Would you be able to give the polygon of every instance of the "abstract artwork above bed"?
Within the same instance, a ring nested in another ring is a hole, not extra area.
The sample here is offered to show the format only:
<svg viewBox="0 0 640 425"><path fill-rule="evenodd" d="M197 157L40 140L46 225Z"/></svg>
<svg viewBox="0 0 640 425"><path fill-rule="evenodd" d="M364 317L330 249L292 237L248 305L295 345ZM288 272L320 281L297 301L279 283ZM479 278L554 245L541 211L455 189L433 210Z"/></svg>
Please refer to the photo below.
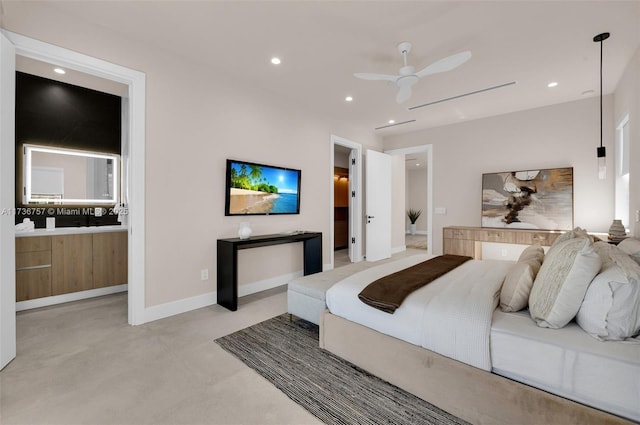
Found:
<svg viewBox="0 0 640 425"><path fill-rule="evenodd" d="M529 170L482 174L482 227L501 228L505 227L512 228L551 230L573 230L573 167L561 168Z"/></svg>

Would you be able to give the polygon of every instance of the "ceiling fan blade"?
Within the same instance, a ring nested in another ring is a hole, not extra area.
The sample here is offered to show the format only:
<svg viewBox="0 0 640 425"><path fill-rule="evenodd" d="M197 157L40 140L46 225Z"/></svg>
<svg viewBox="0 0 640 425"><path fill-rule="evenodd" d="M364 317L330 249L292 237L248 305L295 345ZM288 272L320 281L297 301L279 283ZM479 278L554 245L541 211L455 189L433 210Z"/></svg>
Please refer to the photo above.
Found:
<svg viewBox="0 0 640 425"><path fill-rule="evenodd" d="M396 81L396 79L400 77L399 76L383 74L367 73L355 73L354 76L361 79L368 80L377 80L392 81Z"/></svg>
<svg viewBox="0 0 640 425"><path fill-rule="evenodd" d="M470 51L465 51L439 60L433 63L415 74L415 76L422 77L433 74L449 71L461 65L465 62L470 59L472 55Z"/></svg>

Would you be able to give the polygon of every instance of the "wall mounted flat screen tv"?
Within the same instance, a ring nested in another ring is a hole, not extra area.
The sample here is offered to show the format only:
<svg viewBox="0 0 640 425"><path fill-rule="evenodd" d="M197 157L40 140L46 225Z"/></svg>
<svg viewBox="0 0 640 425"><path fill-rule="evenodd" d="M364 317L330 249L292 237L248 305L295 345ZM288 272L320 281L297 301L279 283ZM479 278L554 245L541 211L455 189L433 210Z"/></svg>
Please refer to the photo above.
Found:
<svg viewBox="0 0 640 425"><path fill-rule="evenodd" d="M225 216L246 215L299 214L300 205L301 170L278 167L255 163L227 159L226 170L225 210Z"/></svg>

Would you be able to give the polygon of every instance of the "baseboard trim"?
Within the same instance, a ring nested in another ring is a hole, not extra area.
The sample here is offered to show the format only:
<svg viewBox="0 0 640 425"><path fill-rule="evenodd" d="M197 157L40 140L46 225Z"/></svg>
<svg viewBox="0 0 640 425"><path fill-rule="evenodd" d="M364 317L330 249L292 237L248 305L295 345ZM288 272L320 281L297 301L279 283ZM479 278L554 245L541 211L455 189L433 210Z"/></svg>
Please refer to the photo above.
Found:
<svg viewBox="0 0 640 425"><path fill-rule="evenodd" d="M35 299L16 302L16 311L21 311L65 303L90 298L122 292L126 292L128 289L128 284L124 284L113 286L88 290Z"/></svg>
<svg viewBox="0 0 640 425"><path fill-rule="evenodd" d="M144 322L146 323L176 315L201 308L210 306L217 303L217 292L213 291L205 294L162 304L145 308L144 313Z"/></svg>
<svg viewBox="0 0 640 425"><path fill-rule="evenodd" d="M403 246L394 247L391 249L391 253L392 255L395 254L406 251L406 245L401 245Z"/></svg>
<svg viewBox="0 0 640 425"><path fill-rule="evenodd" d="M290 281L296 278L303 276L303 271L298 271L259 281L240 285L238 287L238 297L242 297L248 295L266 290L275 288L279 286L286 285Z"/></svg>
<svg viewBox="0 0 640 425"><path fill-rule="evenodd" d="M213 291L205 294L145 308L144 317L145 323L165 318L184 313L201 308L208 307L217 304L217 292ZM238 285L238 297L241 297L286 285L292 280L303 275L303 271L298 271L254 282Z"/></svg>

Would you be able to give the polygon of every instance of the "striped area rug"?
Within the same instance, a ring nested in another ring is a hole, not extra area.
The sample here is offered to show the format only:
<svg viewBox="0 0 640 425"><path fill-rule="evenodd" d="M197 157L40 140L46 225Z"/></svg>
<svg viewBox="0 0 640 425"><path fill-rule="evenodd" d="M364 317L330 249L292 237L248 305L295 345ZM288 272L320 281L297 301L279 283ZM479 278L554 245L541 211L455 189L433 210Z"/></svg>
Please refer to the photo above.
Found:
<svg viewBox="0 0 640 425"><path fill-rule="evenodd" d="M374 376L346 361L318 347L318 326L297 318L290 320L288 314L284 314L214 341L256 371L292 399L326 424L432 424L443 425L466 424L466 422L389 383Z"/></svg>

